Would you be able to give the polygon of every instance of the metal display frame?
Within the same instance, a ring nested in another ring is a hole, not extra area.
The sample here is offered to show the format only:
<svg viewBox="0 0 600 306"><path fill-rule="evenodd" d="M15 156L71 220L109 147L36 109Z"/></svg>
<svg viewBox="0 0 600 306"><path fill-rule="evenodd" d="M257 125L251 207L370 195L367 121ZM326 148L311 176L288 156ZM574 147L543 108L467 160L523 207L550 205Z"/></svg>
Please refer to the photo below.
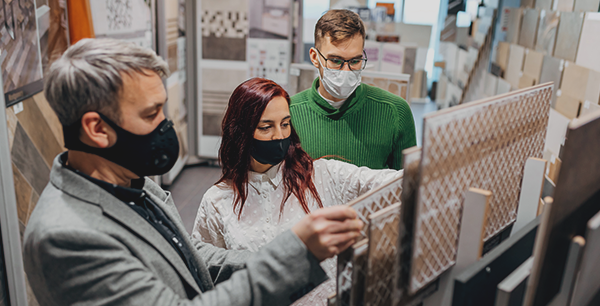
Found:
<svg viewBox="0 0 600 306"><path fill-rule="evenodd" d="M2 87L0 90L0 127L0 229L2 237L2 245L4 253L4 261L8 285L8 294L11 305L16 306L24 306L28 305L27 298L25 277L20 236L16 197L15 192L8 137L8 129L6 116L5 97ZM0 74L0 84L4 83Z"/></svg>

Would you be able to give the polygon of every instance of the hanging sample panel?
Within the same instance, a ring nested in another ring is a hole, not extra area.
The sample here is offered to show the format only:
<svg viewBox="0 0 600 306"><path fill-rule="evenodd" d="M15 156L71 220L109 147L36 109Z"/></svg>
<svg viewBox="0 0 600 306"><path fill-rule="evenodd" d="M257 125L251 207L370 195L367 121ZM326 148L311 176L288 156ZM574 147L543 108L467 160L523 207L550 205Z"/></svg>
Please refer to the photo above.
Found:
<svg viewBox="0 0 600 306"><path fill-rule="evenodd" d="M561 84L562 75L564 64L564 60L560 59L547 55L545 55L543 61L539 84L550 82L554 83L554 87L552 99L552 106L555 107L556 97L556 91L560 88Z"/></svg>
<svg viewBox="0 0 600 306"><path fill-rule="evenodd" d="M577 51L576 62L577 64L593 70L600 71L600 57L598 57L598 51L600 48L600 41L598 38L598 34L600 31L600 13L586 13L582 28L579 44Z"/></svg>
<svg viewBox="0 0 600 306"><path fill-rule="evenodd" d="M201 19L202 27L202 59L208 59L221 60L244 61L246 58L246 41L248 33L248 16L247 1L241 0L222 0L218 1L199 1L202 8L202 15Z"/></svg>
<svg viewBox="0 0 600 306"><path fill-rule="evenodd" d="M528 9L524 11L523 19L519 39L519 45L523 46L530 49L534 49L536 41L537 31L539 23L540 14L539 10L533 9Z"/></svg>
<svg viewBox="0 0 600 306"><path fill-rule="evenodd" d="M540 13L540 18L536 42L536 46L535 51L542 52L548 55L552 55L555 46L556 36L558 26L560 17L560 13L555 11L548 11L542 10Z"/></svg>
<svg viewBox="0 0 600 306"><path fill-rule="evenodd" d="M0 60L2 69L3 85L6 106L12 105L29 97L43 89L41 59L36 18L36 8L35 1L31 0L10 1L2 0L0 6L0 37Z"/></svg>
<svg viewBox="0 0 600 306"><path fill-rule="evenodd" d="M103 1L90 1L90 6L95 34L97 38L108 37L133 42L141 46L154 50L151 3L143 0L130 0L126 1L108 0Z"/></svg>
<svg viewBox="0 0 600 306"><path fill-rule="evenodd" d="M51 64L62 55L69 45L68 31L67 26L67 18L66 1L50 0L45 3L38 3L41 1L36 1L37 9L37 18L42 64L42 69L44 74L47 72Z"/></svg>
<svg viewBox="0 0 600 306"><path fill-rule="evenodd" d="M472 187L491 191L493 195L485 233L486 241L515 221L523 169L528 157L542 157L550 107L552 87L549 83L538 86L440 111L424 117L423 144L419 187L416 205L414 242L413 240L410 285L410 292L414 293L432 281L454 264L464 192Z"/></svg>
<svg viewBox="0 0 600 306"><path fill-rule="evenodd" d="M554 52L554 56L566 60L575 61L577 53L577 47L579 43L582 29L584 13L566 12L560 14L560 21L558 27Z"/></svg>
<svg viewBox="0 0 600 306"><path fill-rule="evenodd" d="M398 203L369 216L369 234L368 263L367 274L365 282L365 306L391 305L394 289L395 265L397 262L397 254L398 248L397 244L399 232L400 210L401 203Z"/></svg>

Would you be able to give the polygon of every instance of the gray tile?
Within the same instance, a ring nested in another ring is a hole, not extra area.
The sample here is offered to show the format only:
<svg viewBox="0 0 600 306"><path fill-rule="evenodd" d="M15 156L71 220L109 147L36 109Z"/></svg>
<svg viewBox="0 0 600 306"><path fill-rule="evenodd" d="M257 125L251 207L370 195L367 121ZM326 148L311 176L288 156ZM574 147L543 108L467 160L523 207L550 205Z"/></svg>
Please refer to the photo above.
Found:
<svg viewBox="0 0 600 306"><path fill-rule="evenodd" d="M546 55L543 61L540 79L540 84L548 82L554 82L554 88L552 100L552 107L555 107L556 101L556 92L560 87L560 83L561 83L564 60L558 59L554 57Z"/></svg>
<svg viewBox="0 0 600 306"><path fill-rule="evenodd" d="M554 52L554 56L563 59L575 62L577 51L577 47L579 43L583 22L584 13L566 12L565 13L561 13L558 28Z"/></svg>
<svg viewBox="0 0 600 306"><path fill-rule="evenodd" d="M536 0L535 3L535 8L541 10L551 10L552 8L552 6L553 0Z"/></svg>
<svg viewBox="0 0 600 306"><path fill-rule="evenodd" d="M405 50L405 60L403 68L403 73L406 74L413 75L413 74L415 70L415 65L417 53L417 49L416 47L412 48L407 47Z"/></svg>
<svg viewBox="0 0 600 306"><path fill-rule="evenodd" d="M50 170L39 152L36 148L33 143L24 130L20 123L18 123L15 133L15 137L11 153L11 159L24 177L38 194L42 192L49 180L49 176Z"/></svg>
<svg viewBox="0 0 600 306"><path fill-rule="evenodd" d="M556 34L558 27L560 16L559 12L553 11L544 11L546 10L540 12L540 19L537 36L536 45L536 51L541 52L545 54L552 55L554 49L556 38Z"/></svg>
<svg viewBox="0 0 600 306"><path fill-rule="evenodd" d="M223 60L246 61L246 38L239 38L217 37L212 34L210 36L202 37L202 55L203 59Z"/></svg>
<svg viewBox="0 0 600 306"><path fill-rule="evenodd" d="M526 9L523 15L523 18L521 30L519 38L519 43L520 45L530 49L534 49L536 40L538 24L539 24L539 16L540 12L535 9Z"/></svg>
<svg viewBox="0 0 600 306"><path fill-rule="evenodd" d="M599 7L600 3L600 0L575 0L573 11L576 12L598 12Z"/></svg>

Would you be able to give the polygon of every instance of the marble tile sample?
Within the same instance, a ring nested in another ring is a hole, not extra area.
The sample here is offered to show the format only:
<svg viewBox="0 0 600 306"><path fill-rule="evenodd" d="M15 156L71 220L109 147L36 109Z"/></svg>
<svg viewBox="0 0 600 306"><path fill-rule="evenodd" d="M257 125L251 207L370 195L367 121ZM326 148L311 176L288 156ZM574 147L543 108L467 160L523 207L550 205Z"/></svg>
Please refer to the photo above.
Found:
<svg viewBox="0 0 600 306"><path fill-rule="evenodd" d="M410 295L415 293L433 281L455 263L457 243L464 192L471 187L489 190L493 193L484 236L487 241L515 221L522 177L522 170L529 157L542 157L548 122L552 88L549 84L537 86L507 94L476 101L433 113L424 117L423 143L418 194L416 198L416 207L410 278ZM494 181L495 176L503 179Z"/></svg>
<svg viewBox="0 0 600 306"><path fill-rule="evenodd" d="M575 0L556 0L556 9L557 11L566 12L572 12L573 10Z"/></svg>
<svg viewBox="0 0 600 306"><path fill-rule="evenodd" d="M554 52L554 56L566 60L575 61L577 54L577 47L579 44L584 15L583 13L565 12L566 13L561 13L557 33Z"/></svg>
<svg viewBox="0 0 600 306"><path fill-rule="evenodd" d="M519 37L519 45L531 49L535 48L536 39L537 35L537 31L539 23L540 12L535 9L526 9L524 12L522 25Z"/></svg>
<svg viewBox="0 0 600 306"><path fill-rule="evenodd" d="M544 58L539 83L543 84L547 82L554 82L554 87L552 99L552 105L554 108L556 101L556 93L559 88L561 83L564 64L564 60L560 59L547 55L545 55Z"/></svg>
<svg viewBox="0 0 600 306"><path fill-rule="evenodd" d="M600 4L600 0L575 0L574 3L573 11L576 12L598 12L598 11Z"/></svg>
<svg viewBox="0 0 600 306"><path fill-rule="evenodd" d="M64 143L62 126L58 118L53 110L50 106L43 93L40 93L33 96L35 102L42 113L48 124L52 132L59 143L60 147L62 148L64 147Z"/></svg>
<svg viewBox="0 0 600 306"><path fill-rule="evenodd" d="M580 102L589 101L593 103L598 103L600 96L600 72L595 71L572 63L573 62L565 62L563 76L561 86L561 91L562 93L579 100Z"/></svg>
<svg viewBox="0 0 600 306"><path fill-rule="evenodd" d="M520 78L522 70L524 59L525 53L525 49L521 46L512 44L510 48L508 63L507 68L504 74L504 78L507 82L511 84L512 87L517 88Z"/></svg>
<svg viewBox="0 0 600 306"><path fill-rule="evenodd" d="M543 64L544 54L542 53L531 50L526 50L525 58L523 68L523 74L531 78L535 81L535 84L539 84L539 81Z"/></svg>
<svg viewBox="0 0 600 306"><path fill-rule="evenodd" d="M50 169L41 155L23 128L20 123L18 123L15 134L15 138L11 152L11 158L16 167L20 170L21 173L37 193L40 194L48 183L49 179Z"/></svg>
<svg viewBox="0 0 600 306"><path fill-rule="evenodd" d="M598 36L600 32L600 13L586 13L584 20L578 47L577 51L576 62L577 64L593 70L600 71L600 56L598 56L598 52L600 49L600 40Z"/></svg>
<svg viewBox="0 0 600 306"><path fill-rule="evenodd" d="M44 159L48 167L51 167L53 161L56 156L63 151L63 147L59 143L39 108L32 97L23 101L23 111L16 115L21 125L27 133L29 137Z"/></svg>
<svg viewBox="0 0 600 306"><path fill-rule="evenodd" d="M13 163L12 165L14 185L16 198L17 202L17 210L19 221L23 222L26 225L29 215L29 209L32 192L32 187Z"/></svg>
<svg viewBox="0 0 600 306"><path fill-rule="evenodd" d="M537 36L535 51L541 52L545 54L552 55L555 46L556 38L556 34L558 27L560 17L560 13L555 11L550 11L542 10L540 13L540 19Z"/></svg>

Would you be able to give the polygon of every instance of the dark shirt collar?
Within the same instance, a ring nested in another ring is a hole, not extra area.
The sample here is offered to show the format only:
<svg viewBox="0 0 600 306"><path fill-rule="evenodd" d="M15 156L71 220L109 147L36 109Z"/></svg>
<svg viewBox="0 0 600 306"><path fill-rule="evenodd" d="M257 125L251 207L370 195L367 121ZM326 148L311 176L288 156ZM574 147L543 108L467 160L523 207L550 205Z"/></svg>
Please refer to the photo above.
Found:
<svg viewBox="0 0 600 306"><path fill-rule="evenodd" d="M68 165L67 164L68 154L62 154L60 160L62 166L76 173L86 179L97 185L117 198L122 201L126 203L135 202L144 197L145 193L142 189L144 185L144 178L135 179L131 181L131 188L119 186L120 185L113 184L94 178L75 169Z"/></svg>

